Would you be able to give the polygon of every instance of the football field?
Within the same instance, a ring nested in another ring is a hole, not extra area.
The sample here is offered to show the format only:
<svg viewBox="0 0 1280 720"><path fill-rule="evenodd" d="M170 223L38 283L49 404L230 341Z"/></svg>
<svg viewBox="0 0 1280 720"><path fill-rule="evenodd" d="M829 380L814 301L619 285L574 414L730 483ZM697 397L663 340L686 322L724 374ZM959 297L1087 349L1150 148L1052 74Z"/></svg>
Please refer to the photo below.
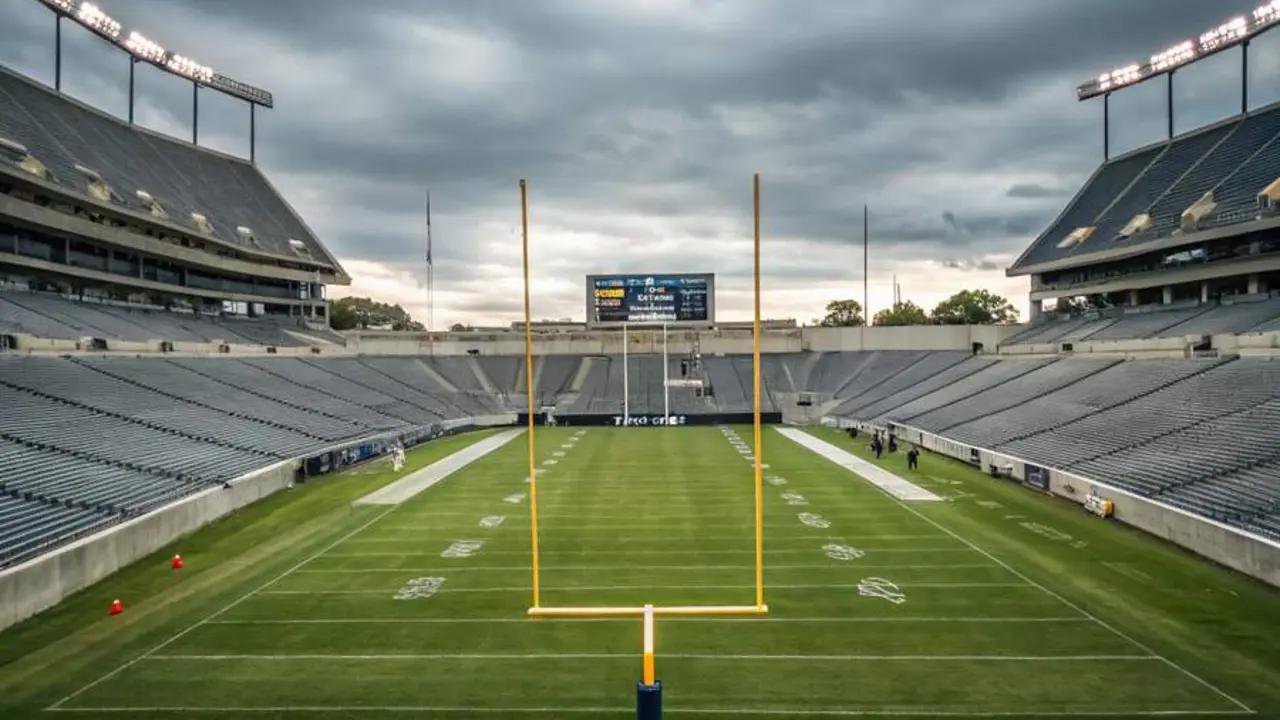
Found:
<svg viewBox="0 0 1280 720"><path fill-rule="evenodd" d="M764 429L765 616L755 617L664 617L657 619L656 662L667 714L695 717L918 716L1212 716L1256 714L1278 672L1275 651L1262 652L1257 635L1276 628L1275 592L1062 504L930 455L910 474L901 455L888 456L881 466L944 498L938 502L903 502L772 428ZM531 602L530 507L526 436L521 436L398 506L358 506L331 536L266 571L247 570L236 590L166 622L62 685L37 714L221 717L632 717L641 664L641 623L637 618L532 619L525 616ZM751 605L755 603L753 463L734 438L751 442L751 428L561 428L537 431L542 605ZM812 434L844 450L866 456L861 441L820 429Z"/></svg>

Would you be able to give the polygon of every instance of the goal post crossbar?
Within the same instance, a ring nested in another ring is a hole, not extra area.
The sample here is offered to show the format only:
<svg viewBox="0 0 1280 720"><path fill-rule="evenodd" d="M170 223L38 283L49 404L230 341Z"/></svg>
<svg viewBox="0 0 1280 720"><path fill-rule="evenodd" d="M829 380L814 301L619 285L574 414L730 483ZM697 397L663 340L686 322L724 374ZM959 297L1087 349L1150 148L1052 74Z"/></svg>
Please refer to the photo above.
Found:
<svg viewBox="0 0 1280 720"><path fill-rule="evenodd" d="M528 609L528 616L534 617L588 618L605 617L639 617L645 615L647 607L651 607L653 614L659 616L726 616L759 615L767 614L769 609L767 605L760 606L752 605L693 605L689 606L594 606L572 607L532 607Z"/></svg>
<svg viewBox="0 0 1280 720"><path fill-rule="evenodd" d="M755 605L743 605L555 607L541 605L540 566L535 435L533 352L530 294L528 196L526 179L519 180L521 211L523 274L526 406L527 421L528 481L530 485L532 601L527 613L531 617L603 617L661 615L707 616L720 615L761 615L769 612L764 596L763 535L763 473L761 373L761 176L758 172L753 175L753 335L752 367L753 385L753 439L755 566ZM665 386L665 344L664 340L664 382Z"/></svg>

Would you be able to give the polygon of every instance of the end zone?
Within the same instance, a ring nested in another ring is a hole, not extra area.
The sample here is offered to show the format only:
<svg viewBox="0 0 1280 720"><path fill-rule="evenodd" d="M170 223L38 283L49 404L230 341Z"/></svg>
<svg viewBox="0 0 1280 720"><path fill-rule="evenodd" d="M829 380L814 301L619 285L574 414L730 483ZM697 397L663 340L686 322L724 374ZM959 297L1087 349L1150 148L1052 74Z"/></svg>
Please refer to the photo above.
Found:
<svg viewBox="0 0 1280 720"><path fill-rule="evenodd" d="M920 502L935 502L943 500L940 496L913 484L892 473L856 456L849 452L799 429L791 428L774 428L782 435L817 454L858 475L888 494L900 500Z"/></svg>
<svg viewBox="0 0 1280 720"><path fill-rule="evenodd" d="M510 429L483 439L407 476L355 501L359 505L396 505L406 501L453 474L503 446L525 431L524 429Z"/></svg>

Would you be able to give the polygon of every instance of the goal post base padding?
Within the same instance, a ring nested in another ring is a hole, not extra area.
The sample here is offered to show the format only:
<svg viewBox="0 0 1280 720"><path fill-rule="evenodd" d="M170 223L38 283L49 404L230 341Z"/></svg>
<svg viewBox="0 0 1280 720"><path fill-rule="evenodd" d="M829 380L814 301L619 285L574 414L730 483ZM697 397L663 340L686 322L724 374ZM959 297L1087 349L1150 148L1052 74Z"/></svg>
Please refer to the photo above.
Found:
<svg viewBox="0 0 1280 720"><path fill-rule="evenodd" d="M530 617L607 617L644 616L645 606L625 606L609 607L530 607L527 612ZM655 606L651 609L655 615L676 616L724 616L763 615L769 613L768 605L748 605L736 606L726 605L724 606Z"/></svg>
<svg viewBox="0 0 1280 720"><path fill-rule="evenodd" d="M660 720L662 716L662 689L660 681L656 681L650 685L641 682L637 682L637 720Z"/></svg>

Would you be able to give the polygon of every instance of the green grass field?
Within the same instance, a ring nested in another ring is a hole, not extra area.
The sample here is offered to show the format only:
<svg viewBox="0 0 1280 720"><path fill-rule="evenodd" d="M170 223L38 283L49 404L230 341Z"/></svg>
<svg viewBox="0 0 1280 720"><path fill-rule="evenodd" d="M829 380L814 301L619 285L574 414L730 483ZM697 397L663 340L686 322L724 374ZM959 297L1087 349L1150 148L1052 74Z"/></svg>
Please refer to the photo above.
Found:
<svg viewBox="0 0 1280 720"><path fill-rule="evenodd" d="M1218 716L1235 714L1280 717L1280 593L1139 533L1086 515L1079 508L929 455L912 475L902 455L888 456L881 465L947 498L946 502L901 504L857 476L766 428L765 549L767 617L659 619L657 627L657 669L668 714L706 718L840 716ZM525 438L520 438L399 507L353 506L351 501L396 479L385 462L322 480L254 505L0 636L0 717L104 716L155 717L634 717L635 684L640 674L641 623L635 619L553 620L524 617L531 600L530 529ZM559 428L537 432L543 605L754 604L752 467L717 428ZM482 435L443 440L410 453L408 472L447 455ZM864 445L832 431L813 430L819 437L866 458ZM177 581L166 563L172 552L182 552L189 567ZM129 608L123 618L105 618L106 605L119 596ZM735 428L750 443L750 428Z"/></svg>

